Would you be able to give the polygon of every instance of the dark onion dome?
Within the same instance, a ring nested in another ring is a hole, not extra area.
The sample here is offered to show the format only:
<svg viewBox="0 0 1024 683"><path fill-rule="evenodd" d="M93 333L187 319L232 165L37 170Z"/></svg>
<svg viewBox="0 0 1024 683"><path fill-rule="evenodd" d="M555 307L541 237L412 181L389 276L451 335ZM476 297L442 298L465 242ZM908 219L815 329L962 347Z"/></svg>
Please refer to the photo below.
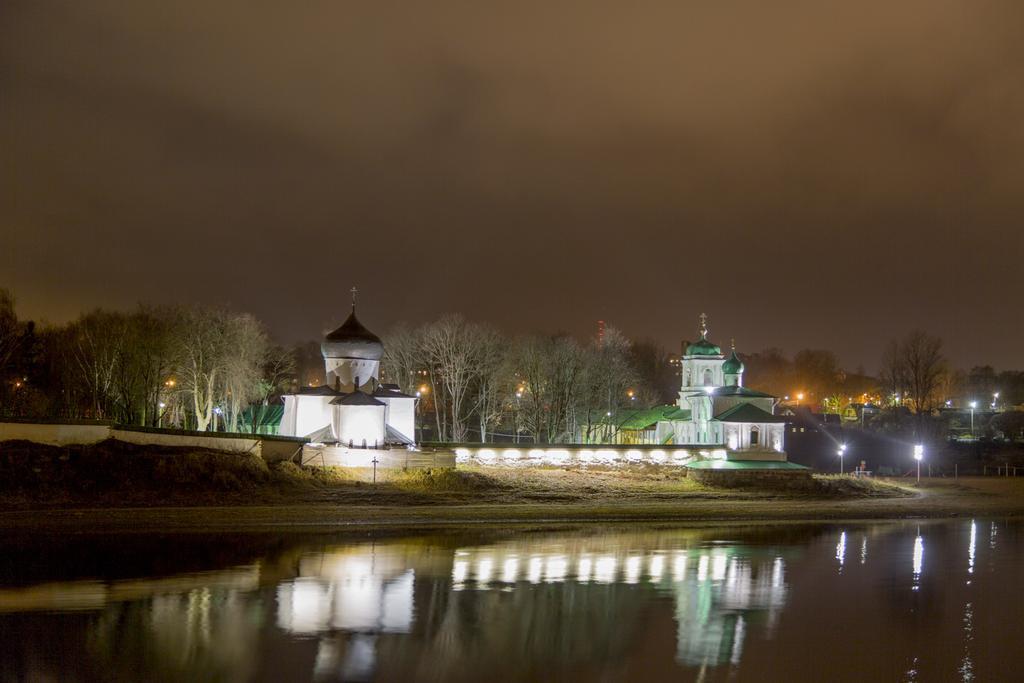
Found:
<svg viewBox="0 0 1024 683"><path fill-rule="evenodd" d="M721 356L721 348L704 338L701 339L688 345L686 351L686 356Z"/></svg>
<svg viewBox="0 0 1024 683"><path fill-rule="evenodd" d="M380 339L361 324L357 318L354 307L352 312L341 326L328 334L321 346L323 357L328 358L348 358L366 360L379 361L383 354L383 345Z"/></svg>
<svg viewBox="0 0 1024 683"><path fill-rule="evenodd" d="M736 375L742 373L744 370L744 366L742 362L738 357L734 349L729 357L722 365L723 373Z"/></svg>

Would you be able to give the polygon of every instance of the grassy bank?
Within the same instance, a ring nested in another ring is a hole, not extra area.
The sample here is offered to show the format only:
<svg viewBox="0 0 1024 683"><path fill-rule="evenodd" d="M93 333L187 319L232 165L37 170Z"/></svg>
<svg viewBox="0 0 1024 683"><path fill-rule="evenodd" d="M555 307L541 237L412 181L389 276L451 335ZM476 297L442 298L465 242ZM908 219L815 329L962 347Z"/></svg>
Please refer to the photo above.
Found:
<svg viewBox="0 0 1024 683"><path fill-rule="evenodd" d="M400 473L377 485L361 482L339 469L303 469L289 463L268 466L258 457L210 452L161 449L108 442L89 447L57 448L10 442L0 445L0 529L37 528L107 530L135 529L234 530L288 527L314 529L361 526L437 527L472 524L529 524L611 522L709 522L733 520L866 519L963 515L1014 515L1024 513L1024 479L926 480L920 488L907 481L862 480L836 476L815 476L802 490L712 488L683 477L677 468L642 466L619 469L558 469L465 468Z"/></svg>

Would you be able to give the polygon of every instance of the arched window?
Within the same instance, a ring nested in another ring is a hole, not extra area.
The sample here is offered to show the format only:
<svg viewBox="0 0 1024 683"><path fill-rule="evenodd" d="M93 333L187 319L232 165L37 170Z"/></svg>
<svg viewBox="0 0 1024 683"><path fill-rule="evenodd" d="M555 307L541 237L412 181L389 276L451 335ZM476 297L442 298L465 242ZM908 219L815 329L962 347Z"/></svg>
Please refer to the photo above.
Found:
<svg viewBox="0 0 1024 683"><path fill-rule="evenodd" d="M756 426L752 426L750 432L750 444L752 448L759 445L760 436L759 433L759 428Z"/></svg>
<svg viewBox="0 0 1024 683"><path fill-rule="evenodd" d="M704 386L711 386L713 383L713 370L710 368L706 368L704 371L704 377L703 382Z"/></svg>

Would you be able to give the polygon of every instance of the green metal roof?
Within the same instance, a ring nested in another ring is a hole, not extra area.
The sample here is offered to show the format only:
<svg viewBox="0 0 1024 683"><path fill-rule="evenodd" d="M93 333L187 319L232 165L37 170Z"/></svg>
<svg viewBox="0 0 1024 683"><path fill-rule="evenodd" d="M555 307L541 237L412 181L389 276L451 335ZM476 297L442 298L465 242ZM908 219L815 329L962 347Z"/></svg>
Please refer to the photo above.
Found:
<svg viewBox="0 0 1024 683"><path fill-rule="evenodd" d="M740 386L726 386L714 389L714 396L741 396L755 398L776 398L772 395Z"/></svg>
<svg viewBox="0 0 1024 683"><path fill-rule="evenodd" d="M784 417L774 415L750 403L742 403L727 410L715 416L714 419L723 422L748 423L782 423L787 421Z"/></svg>
<svg viewBox="0 0 1024 683"><path fill-rule="evenodd" d="M254 415L260 426L275 426L279 424L283 416L284 408L283 404L272 404L264 406L262 405L250 406L243 410L240 416L240 423L251 426Z"/></svg>
<svg viewBox="0 0 1024 683"><path fill-rule="evenodd" d="M728 470L806 470L810 468L794 463L786 461L731 460L699 460L686 465L687 468L695 469Z"/></svg>
<svg viewBox="0 0 1024 683"><path fill-rule="evenodd" d="M738 357L734 349L730 356L723 364L722 369L725 374L738 374L743 372L744 366L742 362Z"/></svg>
<svg viewBox="0 0 1024 683"><path fill-rule="evenodd" d="M681 409L672 405L642 409L617 411L610 416L602 414L598 422L602 424L612 424L620 429L631 430L643 430L654 426L657 422L665 420L689 420L691 411Z"/></svg>
<svg viewBox="0 0 1024 683"><path fill-rule="evenodd" d="M699 340L688 345L686 351L685 355L690 356L721 356L721 348L704 338Z"/></svg>

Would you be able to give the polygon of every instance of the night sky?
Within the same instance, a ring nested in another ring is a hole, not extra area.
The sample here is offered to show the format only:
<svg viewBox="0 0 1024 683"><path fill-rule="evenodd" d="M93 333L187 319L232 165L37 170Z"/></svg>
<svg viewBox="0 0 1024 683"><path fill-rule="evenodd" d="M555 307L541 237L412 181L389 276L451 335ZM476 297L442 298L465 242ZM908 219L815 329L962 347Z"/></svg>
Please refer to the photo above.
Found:
<svg viewBox="0 0 1024 683"><path fill-rule="evenodd" d="M94 306L129 308L139 301L224 303L257 314L283 342L316 337L345 317L351 285L360 287L361 319L380 333L396 320L425 321L447 311L494 323L509 332L558 331L589 335L600 317L634 337L652 337L669 346L694 335L697 314L707 311L713 339L745 349L831 347L849 367L875 368L884 342L917 326L942 336L955 364L1022 368L1024 275L1024 4L1017 0L638 2L296 2L177 0L170 2L7 0L0 4L0 284L15 291L21 316L63 322Z"/></svg>

